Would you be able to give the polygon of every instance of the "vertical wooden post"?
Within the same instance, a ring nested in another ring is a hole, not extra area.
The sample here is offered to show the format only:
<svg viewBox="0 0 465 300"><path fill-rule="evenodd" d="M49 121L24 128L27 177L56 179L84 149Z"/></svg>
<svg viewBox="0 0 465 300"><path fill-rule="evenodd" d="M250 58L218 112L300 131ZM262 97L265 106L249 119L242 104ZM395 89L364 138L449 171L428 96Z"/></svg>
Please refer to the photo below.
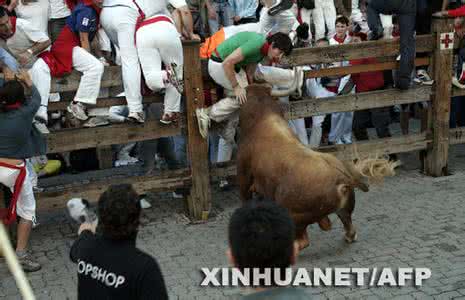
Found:
<svg viewBox="0 0 465 300"><path fill-rule="evenodd" d="M450 107L451 89L453 54L453 45L454 31L451 19L441 19L433 19L433 34L435 35L436 45L433 55L434 62L433 65L435 85L434 88L434 95L432 98L432 128L431 126L433 141L427 152L427 156L425 169L425 173L431 176L442 176L447 175L447 171L449 144L449 129Z"/></svg>
<svg viewBox="0 0 465 300"><path fill-rule="evenodd" d="M190 193L187 200L190 217L195 220L200 220L204 221L208 219L209 214L211 207L211 194L210 177L207 140L203 139L199 132L195 110L204 106L203 80L199 52L199 42L188 41L183 44L184 48L184 89L186 98L187 128L188 141L187 142L189 159L191 168L192 186Z"/></svg>
<svg viewBox="0 0 465 300"><path fill-rule="evenodd" d="M99 163L99 169L107 169L112 168L113 164L113 153L111 145L107 146L101 146L96 148L97 155Z"/></svg>

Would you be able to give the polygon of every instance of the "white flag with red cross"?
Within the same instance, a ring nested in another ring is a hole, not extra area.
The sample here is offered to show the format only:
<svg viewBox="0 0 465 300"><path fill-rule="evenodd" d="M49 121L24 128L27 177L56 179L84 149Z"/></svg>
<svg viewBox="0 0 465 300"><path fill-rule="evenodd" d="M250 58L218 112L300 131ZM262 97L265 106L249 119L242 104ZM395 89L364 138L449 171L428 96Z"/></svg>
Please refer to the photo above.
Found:
<svg viewBox="0 0 465 300"><path fill-rule="evenodd" d="M454 33L452 32L448 33L441 33L440 36L440 50L452 50L454 46Z"/></svg>

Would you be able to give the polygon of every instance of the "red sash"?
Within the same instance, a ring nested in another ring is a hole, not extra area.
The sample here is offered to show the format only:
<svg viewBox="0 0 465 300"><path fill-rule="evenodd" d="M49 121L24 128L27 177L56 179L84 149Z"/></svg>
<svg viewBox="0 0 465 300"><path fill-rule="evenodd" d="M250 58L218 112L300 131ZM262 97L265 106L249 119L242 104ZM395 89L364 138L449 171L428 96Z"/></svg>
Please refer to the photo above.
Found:
<svg viewBox="0 0 465 300"><path fill-rule="evenodd" d="M142 27L148 25L158 22L163 21L173 24L172 20L169 18L165 16L158 16L153 18L145 20L144 20L136 24L136 31Z"/></svg>
<svg viewBox="0 0 465 300"><path fill-rule="evenodd" d="M17 202L21 191L23 186L24 181L26 177L26 163L22 166L11 165L6 163L0 162L0 167L3 167L20 171L17 177L15 182L13 195L9 207L5 209L0 209L0 218L5 225L9 225L16 221L17 214L16 213Z"/></svg>
<svg viewBox="0 0 465 300"><path fill-rule="evenodd" d="M76 34L66 25L61 32L49 51L41 53L39 57L43 59L49 67L52 77L61 77L71 72L73 68L73 64L72 57L73 48L80 45L80 41Z"/></svg>

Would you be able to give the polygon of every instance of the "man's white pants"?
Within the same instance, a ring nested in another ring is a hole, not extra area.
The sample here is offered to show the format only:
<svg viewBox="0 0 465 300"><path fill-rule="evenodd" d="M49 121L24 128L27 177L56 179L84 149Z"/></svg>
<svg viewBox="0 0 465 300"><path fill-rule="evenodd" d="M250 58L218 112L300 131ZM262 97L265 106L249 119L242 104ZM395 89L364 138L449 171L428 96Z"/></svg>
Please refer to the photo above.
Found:
<svg viewBox="0 0 465 300"><path fill-rule="evenodd" d="M336 10L334 3L334 0L315 0L315 9L309 10L302 7L301 12L302 21L309 24L309 37L312 38L311 29L311 22L313 17L313 22L315 26L315 40L317 40L325 37L326 29L327 27L328 31L328 37L332 37L335 33L335 23L337 15Z"/></svg>
<svg viewBox="0 0 465 300"><path fill-rule="evenodd" d="M325 88L319 83L318 79L312 78L306 80L307 94L315 98L323 98L332 97L336 95L335 93L329 91ZM312 116L312 126L309 145L313 148L316 148L320 146L322 135L322 124L324 121L326 115L321 115L319 116Z"/></svg>
<svg viewBox="0 0 465 300"><path fill-rule="evenodd" d="M17 215L26 220L33 221L31 222L35 223L35 219L36 203L35 198L33 192L33 188L30 174L28 168L26 168L26 177L23 184L17 203L17 207L16 209ZM9 188L11 192L13 192L15 183L20 172L21 171L0 166L0 183L4 185ZM21 165L24 166L24 163Z"/></svg>
<svg viewBox="0 0 465 300"><path fill-rule="evenodd" d="M137 32L136 38L137 44L137 49L140 61L147 86L153 91L158 91L165 88L164 109L165 112L180 112L181 95L172 84L165 85L163 81L163 71L161 67L162 61L165 65L176 64L175 70L179 80L182 80L183 72L183 52L182 45L179 34L175 26L168 22L160 21L141 27Z"/></svg>
<svg viewBox="0 0 465 300"><path fill-rule="evenodd" d="M368 24L361 11L359 5L359 0L352 0L352 5L351 18L352 22L357 23L361 26L361 31L365 33L369 33L369 29Z"/></svg>
<svg viewBox="0 0 465 300"><path fill-rule="evenodd" d="M87 51L80 47L74 47L72 52L73 68L74 69L82 73L79 86L75 96L74 101L81 102L85 104L95 105L100 91L101 78L104 71L103 65L100 61ZM47 107L50 94L51 82L51 78L50 69L43 59L39 58L30 70L31 79L38 91L41 97L41 104Z"/></svg>
<svg viewBox="0 0 465 300"><path fill-rule="evenodd" d="M137 19L139 15L138 11L133 7L119 6L113 7L104 7L100 16L100 21L106 33L112 42L119 48L121 57L123 83L126 98L130 112L143 112L141 89L141 71L135 41L135 28Z"/></svg>

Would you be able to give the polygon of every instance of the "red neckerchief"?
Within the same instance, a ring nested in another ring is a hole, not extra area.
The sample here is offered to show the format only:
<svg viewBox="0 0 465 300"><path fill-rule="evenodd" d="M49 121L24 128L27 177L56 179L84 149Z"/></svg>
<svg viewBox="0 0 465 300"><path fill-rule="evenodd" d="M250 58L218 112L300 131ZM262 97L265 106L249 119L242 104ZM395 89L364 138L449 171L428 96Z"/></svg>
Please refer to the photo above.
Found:
<svg viewBox="0 0 465 300"><path fill-rule="evenodd" d="M72 11L76 5L77 4L75 0L65 0L65 3L69 10Z"/></svg>
<svg viewBox="0 0 465 300"><path fill-rule="evenodd" d="M339 44L343 44L347 36L345 34L344 37L341 39L336 36L338 35L334 35L334 37L333 37Z"/></svg>
<svg viewBox="0 0 465 300"><path fill-rule="evenodd" d="M94 4L92 0L82 0L82 3L87 6L91 7L96 11L97 15L100 15L100 13L102 9Z"/></svg>
<svg viewBox="0 0 465 300"><path fill-rule="evenodd" d="M5 105L5 108L8 110L12 110L20 108L22 104L20 102L16 102L8 105Z"/></svg>
<svg viewBox="0 0 465 300"><path fill-rule="evenodd" d="M263 46L262 46L260 50L261 53L265 58L268 54L269 49L271 46L271 44L267 42L265 42ZM274 59L270 62L272 63L276 63L277 61L278 60Z"/></svg>

